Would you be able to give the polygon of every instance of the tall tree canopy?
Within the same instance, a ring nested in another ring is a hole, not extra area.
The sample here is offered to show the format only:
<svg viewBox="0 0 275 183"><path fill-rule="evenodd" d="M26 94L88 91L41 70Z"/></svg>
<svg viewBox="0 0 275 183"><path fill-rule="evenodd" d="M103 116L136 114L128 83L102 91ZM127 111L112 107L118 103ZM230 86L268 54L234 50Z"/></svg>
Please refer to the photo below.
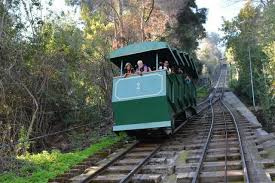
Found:
<svg viewBox="0 0 275 183"><path fill-rule="evenodd" d="M206 9L197 9L195 1L181 0L164 1L144 0L66 0L67 5L76 7L80 14L80 20L75 20L74 12L64 12L60 13L52 12L52 1L47 1L48 5L37 0L9 1L0 1L0 135L0 144L5 144L5 148L0 147L0 158L11 158L28 150L35 151L48 147L51 142L47 138L33 142L29 142L33 137L44 136L54 131L76 125L90 123L93 128L102 128L104 132L109 133L112 121L111 98L112 78L119 70L108 61L108 54L112 50L134 42L159 40L163 39L173 43L177 46L193 53L197 46L197 41L203 37L205 31L202 26L206 17ZM179 41L174 41L178 37Z"/></svg>
<svg viewBox="0 0 275 183"><path fill-rule="evenodd" d="M216 68L218 68L221 57L222 59L222 54L219 48L218 49L220 39L218 34L214 33L209 33L211 34L208 34L206 38L205 38L200 42L200 46L197 52L198 59L203 63L205 67L204 68L206 69L203 74L209 75L211 76L213 75Z"/></svg>
<svg viewBox="0 0 275 183"><path fill-rule="evenodd" d="M232 67L236 74L236 75L231 78L236 78L236 90L243 95L252 98L250 75L249 62L251 59L252 67L253 81L256 99L256 103L262 107L265 114L266 124L270 129L274 120L274 114L272 114L272 110L274 110L275 104L275 91L274 82L275 78L274 71L274 63L275 48L274 50L275 41L274 28L275 24L274 20L275 12L274 10L275 6L273 1L262 1L264 6L261 5L254 7L251 1L248 1L240 11L238 16L231 21L224 21L223 30L225 34L224 40L226 41L227 50L226 53L227 58L231 63Z"/></svg>
<svg viewBox="0 0 275 183"><path fill-rule="evenodd" d="M189 1L188 1L185 7L181 9L180 10L178 15L177 16L177 20L178 22L173 33L172 38L176 45L190 53L194 53L197 48L199 44L199 42L198 41L206 36L206 32L204 27L203 26L204 23L206 23L207 11L208 10L204 8L198 9L198 8L195 2L195 0L191 0Z"/></svg>

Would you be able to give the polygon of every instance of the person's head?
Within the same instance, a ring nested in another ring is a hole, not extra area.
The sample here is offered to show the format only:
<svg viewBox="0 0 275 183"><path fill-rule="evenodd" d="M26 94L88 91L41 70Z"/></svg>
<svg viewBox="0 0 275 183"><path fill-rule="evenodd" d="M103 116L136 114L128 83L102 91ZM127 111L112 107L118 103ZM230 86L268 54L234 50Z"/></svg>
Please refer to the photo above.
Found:
<svg viewBox="0 0 275 183"><path fill-rule="evenodd" d="M180 74L184 73L183 72L181 68L178 68L177 72Z"/></svg>
<svg viewBox="0 0 275 183"><path fill-rule="evenodd" d="M171 68L171 72L174 73L176 72L176 69L173 65Z"/></svg>
<svg viewBox="0 0 275 183"><path fill-rule="evenodd" d="M164 67L167 67L168 69L169 65L169 63L166 59L166 61L164 61Z"/></svg>
<svg viewBox="0 0 275 183"><path fill-rule="evenodd" d="M129 71L130 69L131 71L132 67L131 62L130 64L129 62L125 64L125 70Z"/></svg>
<svg viewBox="0 0 275 183"><path fill-rule="evenodd" d="M138 68L142 68L144 65L142 60L138 60L137 62Z"/></svg>

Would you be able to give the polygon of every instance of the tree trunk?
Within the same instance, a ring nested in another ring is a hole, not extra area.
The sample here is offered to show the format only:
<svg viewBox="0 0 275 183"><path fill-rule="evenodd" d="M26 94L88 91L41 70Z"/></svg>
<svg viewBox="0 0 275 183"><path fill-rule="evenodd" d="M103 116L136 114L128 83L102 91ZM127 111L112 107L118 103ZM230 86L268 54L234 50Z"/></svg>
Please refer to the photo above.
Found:
<svg viewBox="0 0 275 183"><path fill-rule="evenodd" d="M125 33L124 28L123 13L123 5L122 1L124 0L118 0L118 2L119 8L118 6L119 11L120 27L120 33L119 46L122 47L124 46L125 42Z"/></svg>
<svg viewBox="0 0 275 183"><path fill-rule="evenodd" d="M146 13L146 6L144 0L142 0L141 3L142 3L141 6L142 11L140 23L141 36L141 40L142 42L145 41L146 37L145 36L145 29L144 31L146 23L148 22L152 13L154 9L154 7L155 1L153 0L151 0L151 6L148 14L146 18L145 15L146 17L145 13L146 15L145 11Z"/></svg>
<svg viewBox="0 0 275 183"><path fill-rule="evenodd" d="M144 20L145 12L144 1L142 0L141 3L142 3L141 6L142 11L140 12L142 13L141 16L140 24L141 38L142 43L145 39L144 32Z"/></svg>
<svg viewBox="0 0 275 183"><path fill-rule="evenodd" d="M2 35L4 31L4 25L5 17L7 9L6 8L7 4L6 1L1 1L1 4L3 4L4 12L3 10L3 15L1 16L0 29L0 44L2 40Z"/></svg>
<svg viewBox="0 0 275 183"><path fill-rule="evenodd" d="M32 115L31 121L27 132L27 140L29 140L29 138L32 132L33 126L37 116L37 114L39 107L38 103L35 97L34 96L26 86L27 85L25 85L22 83L19 84L25 89L32 99L35 105L35 107L34 111Z"/></svg>
<svg viewBox="0 0 275 183"><path fill-rule="evenodd" d="M117 16L118 24L116 24L116 18L114 18L115 30L115 40L113 42L113 48L115 49L123 46L125 41L124 41L125 39L124 34L125 36L124 29L124 25L122 15L123 17L123 6L121 0L118 0L117 5L118 3L118 10L116 9L115 4L116 4L115 1L117 0L112 0L110 3L108 2L105 3L110 6L112 9L114 13L114 17ZM118 33L119 35L119 36L117 35Z"/></svg>

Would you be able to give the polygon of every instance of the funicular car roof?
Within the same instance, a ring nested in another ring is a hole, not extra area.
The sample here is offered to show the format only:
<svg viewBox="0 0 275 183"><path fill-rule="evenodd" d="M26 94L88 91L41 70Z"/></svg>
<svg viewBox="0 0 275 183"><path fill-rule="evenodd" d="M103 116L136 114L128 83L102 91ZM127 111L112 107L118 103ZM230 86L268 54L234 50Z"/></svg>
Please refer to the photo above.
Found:
<svg viewBox="0 0 275 183"><path fill-rule="evenodd" d="M137 60L143 60L145 64L147 64L151 66L155 66L156 60L156 53L158 53L159 61L160 62L161 61L168 60L170 64L170 65L174 65L187 67L194 72L195 68L194 69L194 64L190 56L186 53L182 51L180 51L174 48L171 48L167 42L147 41L144 42L136 43L128 45L111 52L110 57L110 61L119 67L120 67L121 63L122 60L124 65L126 62L130 62L133 66L136 65Z"/></svg>
<svg viewBox="0 0 275 183"><path fill-rule="evenodd" d="M114 51L110 54L110 58L111 60L117 58L121 57L126 56L132 55L145 52L151 51L164 49L168 49L169 47L169 45L165 42L158 42L154 41L152 42L143 42L131 44L127 46L121 48Z"/></svg>
<svg viewBox="0 0 275 183"><path fill-rule="evenodd" d="M159 59L159 61L165 60L169 60L170 64L173 65L178 65L179 63L171 48L168 43L164 42L159 42L153 41L151 42L147 42L135 43L116 50L111 53L110 56L110 61L114 63L115 65L120 66L122 59L124 62L129 62L134 65L135 65L137 60L143 60L145 64L154 65L155 65L156 59L156 53L158 53Z"/></svg>

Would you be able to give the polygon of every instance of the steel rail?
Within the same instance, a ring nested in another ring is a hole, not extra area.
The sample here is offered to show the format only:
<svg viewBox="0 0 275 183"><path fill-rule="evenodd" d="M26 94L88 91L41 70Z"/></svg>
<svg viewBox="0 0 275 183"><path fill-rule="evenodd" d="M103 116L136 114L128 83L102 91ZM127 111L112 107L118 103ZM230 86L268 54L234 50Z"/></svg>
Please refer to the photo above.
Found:
<svg viewBox="0 0 275 183"><path fill-rule="evenodd" d="M143 165L145 165L156 152L159 151L163 143L161 144L160 144L143 160L130 172L128 173L126 177L122 179L119 183L127 183L131 181L133 176L141 169ZM94 178L100 174L109 167L115 162L120 159L131 150L138 144L138 141L135 145L131 146L131 147L116 158L111 161L99 169L94 173L91 175L86 179L81 182L81 183L85 183L90 181ZM182 127L191 119L197 116L198 115L194 115L184 121L183 123L174 130L174 134ZM206 102L210 101L212 114L215 114L214 113L212 105L213 95L211 97L207 97L209 98L205 101L199 104L199 106L206 103ZM209 103L208 105L200 110L197 114L202 112L203 111L208 107L209 107ZM214 91L214 97L216 94L216 89L217 91L216 87ZM220 76L218 82L220 82L221 74L220 72ZM213 120L213 115L212 116L212 122ZM209 136L208 138L210 138Z"/></svg>
<svg viewBox="0 0 275 183"><path fill-rule="evenodd" d="M225 173L224 182L227 183L228 181L227 172L228 168L227 170L227 164L228 148L228 138L227 123L225 116L225 112L223 108L222 110L223 115L223 119L225 126L224 124L225 130L225 162L224 169ZM222 100L224 93L224 87L226 79L226 73L225 76L223 79L224 79L222 89L222 94L220 98L220 100Z"/></svg>
<svg viewBox="0 0 275 183"><path fill-rule="evenodd" d="M144 164L148 162L148 161L161 147L161 145L157 145L159 146L152 152L141 162L122 180L118 183L129 183L127 182L131 181L132 177L139 171ZM190 119L194 119L192 118L197 117L197 115L194 115L184 121L182 124L175 129L173 134L176 134L180 128L181 129ZM207 106L203 108L196 114L198 114L205 110L208 106ZM200 105L201 105L205 103L206 102L208 101L206 101L199 104Z"/></svg>
<svg viewBox="0 0 275 183"><path fill-rule="evenodd" d="M209 96L203 101L197 105L197 107L202 106L207 103L209 102L209 104L208 104L204 107L202 107L198 112L197 110L197 114L199 114L207 108L208 108L210 104L210 100L211 102L212 104L216 102L217 101L212 102L213 101L213 97L217 94L216 93L217 88L215 88L213 92L211 92ZM175 129L173 134L177 133L177 131L183 127L187 122L195 117L197 117L197 115L194 115L188 118L181 124ZM220 82L221 72L220 74L219 80Z"/></svg>
<svg viewBox="0 0 275 183"><path fill-rule="evenodd" d="M212 134L214 122L214 112L212 102L210 98L210 105L212 117L211 120L211 127L210 127L206 142L203 149L203 152L199 160L198 166L197 166L195 174L192 180L192 183L196 183L198 181L199 175L202 165L202 163L206 154L206 153Z"/></svg>
<svg viewBox="0 0 275 183"><path fill-rule="evenodd" d="M214 91L210 93L210 95L196 106L200 106L210 101L209 100L209 99L213 99L213 96L217 95L216 94L218 84L220 81L222 73L222 71L221 73L222 69L220 69L220 74L218 79L217 82L214 87ZM209 106L207 105L206 107L201 110L202 111L207 107ZM214 94L214 95L211 94L215 93Z"/></svg>
<svg viewBox="0 0 275 183"><path fill-rule="evenodd" d="M227 175L227 163L228 149L228 136L227 127L227 123L225 117L225 113L224 115L225 129L225 139L226 143L225 152L225 182L227 183L228 182Z"/></svg>
<svg viewBox="0 0 275 183"><path fill-rule="evenodd" d="M128 183L136 173L140 170L143 165L147 163L152 156L160 149L162 144L159 145L142 161L128 174L127 175L124 179L123 179L118 183ZM110 166L116 161L122 157L137 145L137 144L133 146L126 151L117 158L114 159L103 167L96 171L96 172L89 176L89 178L81 182L81 183L85 183L91 181L91 179L92 179L97 176L105 170ZM179 126L175 129L173 135L177 133L187 122L195 117L197 117L197 115L193 115L187 119ZM206 106L206 107L200 110L197 114L198 114L205 110L208 106Z"/></svg>
<svg viewBox="0 0 275 183"><path fill-rule="evenodd" d="M183 124L181 124L175 129L173 134L176 134L178 130L179 131L187 122L195 117L199 116L197 115L199 114L205 110L209 107L209 104L207 104L207 105L199 110L196 115L193 115L185 120L185 121L181 123ZM210 98L206 98L208 99L206 100L205 101L200 103L200 104L197 105L200 106L201 106L206 103L209 102ZM211 103L213 104L218 100L216 100ZM213 96L211 99L213 100Z"/></svg>
<svg viewBox="0 0 275 183"><path fill-rule="evenodd" d="M222 72L221 70L219 78L214 88L214 94L209 96L208 99L209 103L208 107L209 105L211 109L212 118L211 119L211 124L207 138L206 143L204 145L202 154L199 160L198 167L197 165L196 171L194 177L193 175L192 183L194 183L198 182L199 175L203 162L204 158L205 158L209 143L212 136L212 133L214 124L214 120L215 114L214 116L213 102L212 102L214 97L216 96L217 90L220 87L216 87L220 84L221 74L222 76ZM223 86L222 88L222 92L221 96L219 96L217 100L214 101L214 103L219 100L223 97ZM224 83L223 84L224 86Z"/></svg>
<svg viewBox="0 0 275 183"><path fill-rule="evenodd" d="M154 154L161 148L161 144L159 145L142 161L129 173L126 177L119 182L120 183L126 183L130 182L133 176L141 169L143 165L145 165Z"/></svg>
<svg viewBox="0 0 275 183"><path fill-rule="evenodd" d="M152 156L160 149L162 144L160 144L154 150L129 173L125 178L120 181L120 183L128 183L136 173L140 170L143 165L147 163ZM89 178L81 182L81 183L85 183L90 181L92 179L97 176L105 170L110 166L116 161L122 157L137 145L137 144L130 148L118 157L114 159L110 162L101 168L91 175L90 174ZM197 115L194 115L189 118L185 120L182 124L175 129L173 134L176 134L189 120L195 118L193 117L197 117ZM200 110L197 114L198 114L205 110L209 105ZM198 105L203 105L201 104L208 102L206 101L200 104ZM214 92L216 93L216 89ZM213 98L212 96L211 101ZM210 98L207 99L210 100ZM213 109L212 110L213 112Z"/></svg>
<svg viewBox="0 0 275 183"><path fill-rule="evenodd" d="M81 182L81 183L85 183L89 182L94 178L99 175L105 170L109 167L116 161L120 159L137 145L140 142L138 142L132 146L116 158L111 161L99 169L91 175L86 179L82 181ZM161 145L158 145L156 149L153 151L141 162L122 180L121 179L120 183L126 183L130 181L131 181L132 177L138 172L145 163L147 163L150 158L160 149ZM195 117L197 117L197 115L193 115L185 120L182 124L175 129L173 135L177 133L187 122ZM198 114L205 110L205 109L210 106L208 104L207 106L203 108L198 112L196 113ZM205 103L210 99L208 97L207 101L205 101L199 104L199 105L203 105ZM213 98L212 96L211 100Z"/></svg>
<svg viewBox="0 0 275 183"><path fill-rule="evenodd" d="M224 178L224 182L226 183L228 182L227 175L227 165L228 149L228 137L227 124L227 120L226 122L224 107L222 110L224 125L224 127L225 131L224 129L225 141L225 158L224 156L225 160L224 171L225 175ZM220 103L221 109L222 107Z"/></svg>
<svg viewBox="0 0 275 183"><path fill-rule="evenodd" d="M233 120L235 128L236 128L239 144L240 149L241 157L243 168L244 175L245 179L245 182L247 183L251 182L249 180L249 176L247 170L247 166L245 160L244 152L243 151L243 147L242 140L239 130L239 128L234 115L228 106L222 101L221 101L222 103L226 108L229 112Z"/></svg>
<svg viewBox="0 0 275 183"><path fill-rule="evenodd" d="M211 111L211 126L209 132L207 136L207 139L203 149L203 153L201 157L200 158L198 165L196 169L195 176L193 178L192 183L196 183L198 179L200 170L202 165L203 160L206 154L207 148L211 138L214 124L214 113L213 104L219 100L214 100L215 95L216 97L217 90L217 86L214 90L205 101L202 102L198 105L202 105L206 103L207 102L209 102L209 104L205 107L201 109L198 113L202 112L203 111L207 108L210 107ZM185 123L181 125L174 131L178 131ZM221 71L219 77L218 82L220 82L221 75ZM220 96L219 97L220 99Z"/></svg>
<svg viewBox="0 0 275 183"><path fill-rule="evenodd" d="M211 126L210 131L207 138L207 145L206 143L204 147L205 149L203 156L200 159L201 162L200 165L199 169L197 169L197 178L199 173L203 159L204 159L205 153L207 150L208 145L210 141L212 135L214 120L214 112L213 105L212 101L213 101L213 97L215 97L217 91L217 87L215 87L214 91L214 95L208 98L210 104L204 108L199 111L199 113L206 109L206 108L210 106L211 110L212 117L211 122ZM153 151L142 161L123 179L118 183L126 183L130 182L133 176L140 170L143 165L147 163L152 156L160 149L162 144L158 145L154 151ZM196 116L194 115L193 115L182 123L181 125L174 130L174 134L191 119ZM220 72L220 75L217 83L216 86L219 84L221 78L222 72ZM206 103L207 101L207 100L201 103L200 104L200 105ZM223 95L223 89L222 91L222 97ZM216 103L217 100L213 102ZM193 181L191 182L193 183ZM219 97L220 99L220 96Z"/></svg>
<svg viewBox="0 0 275 183"><path fill-rule="evenodd" d="M139 144L140 144L140 142L136 142L129 147L123 152L115 158L113 159L109 162L97 170L95 172L85 179L79 182L82 183L87 183L91 181L91 179L92 179L100 174L113 164L115 162L122 158L122 157L130 151Z"/></svg>

